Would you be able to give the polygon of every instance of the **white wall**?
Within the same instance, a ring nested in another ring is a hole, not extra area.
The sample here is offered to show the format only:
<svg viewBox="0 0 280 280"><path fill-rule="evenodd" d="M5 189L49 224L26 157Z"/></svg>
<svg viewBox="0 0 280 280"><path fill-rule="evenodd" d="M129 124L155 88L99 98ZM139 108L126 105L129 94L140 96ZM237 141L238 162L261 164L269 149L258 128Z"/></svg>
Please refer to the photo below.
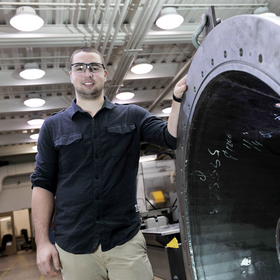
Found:
<svg viewBox="0 0 280 280"><path fill-rule="evenodd" d="M31 184L27 184L22 184L22 186L10 188L4 188L0 193L0 213L18 210L29 208L31 208L31 196L32 192L31 188Z"/></svg>
<svg viewBox="0 0 280 280"><path fill-rule="evenodd" d="M31 187L31 183L29 178L30 174L34 171L35 163L24 163L22 164L8 165L0 168L0 213L31 208L31 196L32 192Z"/></svg>
<svg viewBox="0 0 280 280"><path fill-rule="evenodd" d="M16 236L21 235L21 229L27 229L29 238L31 235L31 231L29 215L29 210L27 209L23 209L25 210L21 210L15 211L13 212L14 218L15 234Z"/></svg>

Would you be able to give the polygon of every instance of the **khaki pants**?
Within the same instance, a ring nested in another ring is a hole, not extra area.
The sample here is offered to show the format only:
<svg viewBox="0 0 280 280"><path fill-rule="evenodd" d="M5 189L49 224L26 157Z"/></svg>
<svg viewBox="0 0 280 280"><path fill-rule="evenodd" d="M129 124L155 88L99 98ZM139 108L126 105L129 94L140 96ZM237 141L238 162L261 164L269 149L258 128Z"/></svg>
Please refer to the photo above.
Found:
<svg viewBox="0 0 280 280"><path fill-rule="evenodd" d="M63 280L108 280L152 280L154 279L151 265L148 259L146 249L146 242L140 230L133 238L123 245L117 246L110 250L102 253L100 244L93 254L72 254L63 250L56 244L62 266L62 272Z"/></svg>

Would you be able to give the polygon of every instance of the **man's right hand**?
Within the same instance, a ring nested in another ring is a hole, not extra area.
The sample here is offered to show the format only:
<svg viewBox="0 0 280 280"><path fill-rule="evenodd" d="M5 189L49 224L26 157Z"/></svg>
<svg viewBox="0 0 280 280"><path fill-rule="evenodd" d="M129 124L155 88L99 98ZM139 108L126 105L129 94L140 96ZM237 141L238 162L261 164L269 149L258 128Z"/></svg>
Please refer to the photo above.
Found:
<svg viewBox="0 0 280 280"><path fill-rule="evenodd" d="M61 264L59 258L58 252L53 244L49 242L45 244L37 246L37 265L42 275L46 276L47 277L53 278L58 276L58 273L52 269L51 260L56 270L60 270L61 268Z"/></svg>

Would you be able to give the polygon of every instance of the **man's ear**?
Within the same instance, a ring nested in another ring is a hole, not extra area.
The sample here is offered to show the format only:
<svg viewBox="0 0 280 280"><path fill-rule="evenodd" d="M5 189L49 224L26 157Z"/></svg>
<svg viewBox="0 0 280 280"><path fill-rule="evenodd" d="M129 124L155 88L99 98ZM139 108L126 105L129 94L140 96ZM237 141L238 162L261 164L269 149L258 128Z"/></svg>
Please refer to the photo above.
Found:
<svg viewBox="0 0 280 280"><path fill-rule="evenodd" d="M73 72L69 71L70 79L70 80L73 85L72 77L72 73Z"/></svg>

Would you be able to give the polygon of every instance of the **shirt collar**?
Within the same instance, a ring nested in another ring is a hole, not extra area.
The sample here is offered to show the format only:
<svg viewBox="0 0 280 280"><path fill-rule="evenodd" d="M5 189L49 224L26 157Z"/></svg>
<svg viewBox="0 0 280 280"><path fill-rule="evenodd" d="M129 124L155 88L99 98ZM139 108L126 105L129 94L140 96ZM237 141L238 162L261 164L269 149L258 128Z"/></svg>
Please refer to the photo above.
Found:
<svg viewBox="0 0 280 280"><path fill-rule="evenodd" d="M76 99L73 99L71 105L68 109L68 113L71 118L78 112L80 112L84 113L84 112L76 103ZM101 110L104 108L110 109L114 109L116 106L116 104L109 101L110 100L106 97L108 96L104 96L104 99L105 101L102 106Z"/></svg>

